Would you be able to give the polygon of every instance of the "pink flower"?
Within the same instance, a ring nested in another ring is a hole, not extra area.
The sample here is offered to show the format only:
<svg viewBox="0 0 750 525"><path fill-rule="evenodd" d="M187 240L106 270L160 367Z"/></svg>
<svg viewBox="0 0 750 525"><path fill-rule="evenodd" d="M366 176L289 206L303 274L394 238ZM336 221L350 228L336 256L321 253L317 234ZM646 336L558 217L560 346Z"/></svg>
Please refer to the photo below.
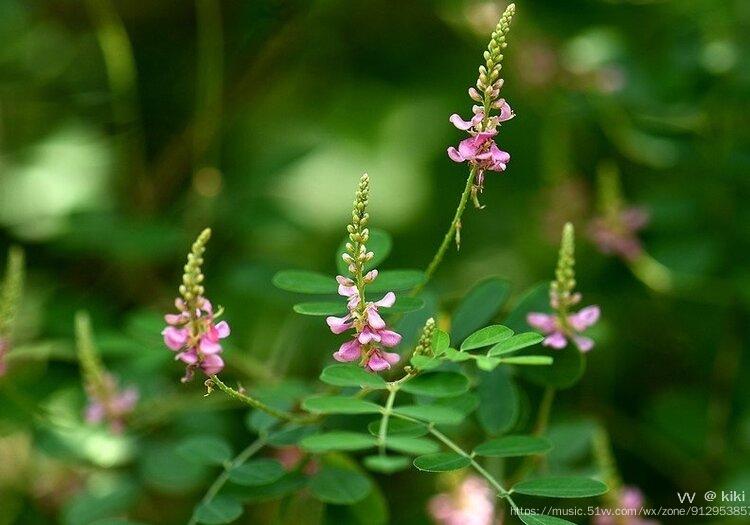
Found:
<svg viewBox="0 0 750 525"><path fill-rule="evenodd" d="M637 236L637 232L643 229L649 223L649 215L645 210L638 208L628 208L610 217L596 217L590 222L588 234L598 247L602 253L618 255L627 261L632 261L638 258L643 252L641 243Z"/></svg>
<svg viewBox="0 0 750 525"><path fill-rule="evenodd" d="M200 297L197 302L199 306L192 315L182 299L176 299L175 306L181 311L176 314L165 314L165 321L169 324L162 332L165 344L170 349L177 352L176 359L186 364L186 374L181 381L185 382L191 380L194 374L195 369L200 369L208 376L217 374L224 368L224 361L219 355L222 351L220 340L229 336L231 332L228 322L224 321L216 323L212 305L207 299Z"/></svg>
<svg viewBox="0 0 750 525"><path fill-rule="evenodd" d="M441 493L432 498L428 503L428 512L436 524L443 525L491 525L495 518L494 497L491 489L484 480L476 476L469 476L451 493Z"/></svg>
<svg viewBox="0 0 750 525"><path fill-rule="evenodd" d="M542 344L557 349L561 349L567 346L568 339L572 340L581 352L588 352L594 347L594 341L579 334L597 322L600 316L600 308L596 306L589 306L573 314L568 315L566 321L561 321L558 315L533 312L527 315L527 324L547 335Z"/></svg>
<svg viewBox="0 0 750 525"><path fill-rule="evenodd" d="M381 371L389 368L391 364L395 364L400 358L398 354L383 351L380 347L393 347L399 344L401 340L401 335L389 329L378 309L383 308L389 308L395 304L396 297L393 292L389 292L379 301L363 303L358 285L351 279L340 275L335 278L339 285L338 294L347 298L348 313L343 317L330 316L326 318L326 322L334 334L341 334L351 329L355 331L352 339L342 344L333 355L334 359L341 362L351 362L359 360L362 366L371 371ZM362 286L369 284L375 280L378 274L377 270L371 270L362 277Z"/></svg>
<svg viewBox="0 0 750 525"><path fill-rule="evenodd" d="M640 517L644 503L644 498L642 493L638 488L626 486L622 488L618 495L618 507L614 509L600 509L601 514L597 515L594 520L594 525L658 525L659 522L651 520L645 520Z"/></svg>
<svg viewBox="0 0 750 525"><path fill-rule="evenodd" d="M487 132L481 132L460 142L457 150L453 147L448 148L448 154L451 159L456 162L461 162L468 161L476 165L480 171L490 170L491 171L504 171L510 159L510 155L506 152L499 149L493 139L497 132L495 131L489 131Z"/></svg>
<svg viewBox="0 0 750 525"><path fill-rule="evenodd" d="M122 391L118 390L117 380L109 374L104 376L102 385L88 385L89 401L85 411L85 418L88 423L96 424L105 421L109 423L111 431L119 434L124 430L125 420L134 409L139 397L138 389L128 388Z"/></svg>

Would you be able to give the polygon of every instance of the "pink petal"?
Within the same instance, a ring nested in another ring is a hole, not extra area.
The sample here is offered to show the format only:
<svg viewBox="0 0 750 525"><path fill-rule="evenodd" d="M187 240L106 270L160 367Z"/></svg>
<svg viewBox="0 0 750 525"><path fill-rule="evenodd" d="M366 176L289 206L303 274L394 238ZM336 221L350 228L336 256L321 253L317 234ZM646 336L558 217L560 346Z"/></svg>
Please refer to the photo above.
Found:
<svg viewBox="0 0 750 525"><path fill-rule="evenodd" d="M216 331L217 336L221 339L225 338L229 336L231 332L230 327L226 321L222 321L216 324L214 328Z"/></svg>
<svg viewBox="0 0 750 525"><path fill-rule="evenodd" d="M210 315L213 313L213 307L211 302L207 299L203 298L200 308L205 312Z"/></svg>
<svg viewBox="0 0 750 525"><path fill-rule="evenodd" d="M598 306L595 305L584 308L578 312L569 316L568 321L573 328L577 331L580 332L591 326L597 322L600 316L600 310Z"/></svg>
<svg viewBox="0 0 750 525"><path fill-rule="evenodd" d="M194 349L190 349L190 350L177 354L176 359L181 361L187 364L195 364L198 362L198 358L197 354Z"/></svg>
<svg viewBox="0 0 750 525"><path fill-rule="evenodd" d="M371 283L377 278L378 274L379 273L377 269L374 269L365 274L363 278L366 283Z"/></svg>
<svg viewBox="0 0 750 525"><path fill-rule="evenodd" d="M402 341L402 336L394 331L388 330L380 330L379 333L381 338L381 342L383 346L388 347L393 347L398 345Z"/></svg>
<svg viewBox="0 0 750 525"><path fill-rule="evenodd" d="M344 332L353 326L350 321L351 317L347 315L346 317L340 318L332 316L327 317L326 321L329 326L331 330L334 334L339 334Z"/></svg>
<svg viewBox="0 0 750 525"><path fill-rule="evenodd" d="M378 352L374 352L370 357L366 364L366 367L374 371L381 371L390 368L390 364L387 360L380 356Z"/></svg>
<svg viewBox="0 0 750 525"><path fill-rule="evenodd" d="M367 321L370 327L376 330L382 329L386 327L386 323L379 314L376 307L371 306L366 309L367 315Z"/></svg>
<svg viewBox="0 0 750 525"><path fill-rule="evenodd" d="M224 366L224 362L220 356L216 355L207 355L204 359L200 366L206 375L216 375L222 370Z"/></svg>
<svg viewBox="0 0 750 525"><path fill-rule="evenodd" d="M560 332L556 331L544 339L542 343L543 345L558 349L561 349L567 346L567 341L564 335Z"/></svg>
<svg viewBox="0 0 750 525"><path fill-rule="evenodd" d="M380 342L381 338L378 332L374 331L367 325L359 335L358 339L361 344L366 344L372 341Z"/></svg>
<svg viewBox="0 0 750 525"><path fill-rule="evenodd" d="M449 121L457 128L461 130L466 131L473 127L473 122L463 120L459 115L454 113L450 116Z"/></svg>
<svg viewBox="0 0 750 525"><path fill-rule="evenodd" d="M502 122L512 119L515 115L508 103L503 100L499 107L500 111L499 117L499 121Z"/></svg>
<svg viewBox="0 0 750 525"><path fill-rule="evenodd" d="M573 341L581 352L589 352L594 346L594 341L590 338L578 335L573 337Z"/></svg>
<svg viewBox="0 0 750 525"><path fill-rule="evenodd" d="M472 87L468 88L468 93L470 97L473 100L477 102L482 102L483 100L482 96L479 93L476 88Z"/></svg>
<svg viewBox="0 0 750 525"><path fill-rule="evenodd" d="M341 362L349 362L358 360L361 354L361 344L356 339L346 342L341 345L338 351L333 354L334 359Z"/></svg>
<svg viewBox="0 0 750 525"><path fill-rule="evenodd" d="M458 151L455 147L449 147L447 150L448 155L452 161L460 163L466 160Z"/></svg>
<svg viewBox="0 0 750 525"><path fill-rule="evenodd" d="M377 307L392 307L395 302L396 298L395 294L392 292L388 292L382 299L374 303Z"/></svg>
<svg viewBox="0 0 750 525"><path fill-rule="evenodd" d="M207 334L202 337L199 344L200 350L203 354L216 354L221 353L222 349L221 345Z"/></svg>
<svg viewBox="0 0 750 525"><path fill-rule="evenodd" d="M400 359L400 355L396 353L386 352L380 352L384 359L390 364L394 364L398 363Z"/></svg>
<svg viewBox="0 0 750 525"><path fill-rule="evenodd" d="M168 324L173 325L179 324L187 318L187 317L184 312L179 314L167 314L163 317Z"/></svg>
<svg viewBox="0 0 750 525"><path fill-rule="evenodd" d="M555 317L551 315L540 313L533 312L528 314L527 315L526 321L530 326L539 330L546 334L552 332L555 328Z"/></svg>
<svg viewBox="0 0 750 525"><path fill-rule="evenodd" d="M189 334L189 330L186 328L178 328L171 326L169 326L162 331L164 342L167 347L173 350L179 350L186 344Z"/></svg>
<svg viewBox="0 0 750 525"><path fill-rule="evenodd" d="M85 420L89 423L99 423L104 419L105 415L105 410L103 405L100 402L96 401L89 404L86 409L85 414Z"/></svg>

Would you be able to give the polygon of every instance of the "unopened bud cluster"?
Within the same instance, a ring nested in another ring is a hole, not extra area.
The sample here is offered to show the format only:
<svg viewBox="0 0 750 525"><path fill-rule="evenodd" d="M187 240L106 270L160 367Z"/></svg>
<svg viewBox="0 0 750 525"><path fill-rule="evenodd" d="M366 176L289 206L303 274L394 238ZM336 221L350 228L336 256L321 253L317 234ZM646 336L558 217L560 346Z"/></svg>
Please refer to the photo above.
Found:
<svg viewBox="0 0 750 525"><path fill-rule="evenodd" d="M429 318L426 322L423 328L419 339L414 351L414 355L418 355L433 356L433 341L435 333L435 323L434 318Z"/></svg>
<svg viewBox="0 0 750 525"><path fill-rule="evenodd" d="M502 68L503 50L507 47L506 36L509 31L512 18L515 13L515 4L511 3L505 10L492 34L488 45L488 49L484 52L485 64L479 67L479 76L476 84L478 89L492 99L497 98L502 82L500 78L500 73Z"/></svg>
<svg viewBox="0 0 750 525"><path fill-rule="evenodd" d="M369 215L367 211L369 195L369 176L365 172L360 179L353 204L352 215L352 222L346 227L349 235L349 241L346 245L346 251L342 256L343 260L347 263L350 273L356 277L361 277L364 265L374 257L373 252L368 252L366 246L369 239L369 230L367 226L369 219Z"/></svg>
<svg viewBox="0 0 750 525"><path fill-rule="evenodd" d="M575 266L575 249L574 228L571 223L566 223L564 227L562 237L557 266L555 273L555 278L550 287L550 299L553 307L563 312L569 307L580 301L580 295L573 293L576 285L574 264Z"/></svg>
<svg viewBox="0 0 750 525"><path fill-rule="evenodd" d="M211 230L206 227L192 245L191 250L187 257L187 262L184 267L184 272L181 284L179 288L179 292L188 305L194 305L197 299L203 295L204 289L202 283L204 279L201 269L203 262L203 255L205 251L205 247L211 235Z"/></svg>

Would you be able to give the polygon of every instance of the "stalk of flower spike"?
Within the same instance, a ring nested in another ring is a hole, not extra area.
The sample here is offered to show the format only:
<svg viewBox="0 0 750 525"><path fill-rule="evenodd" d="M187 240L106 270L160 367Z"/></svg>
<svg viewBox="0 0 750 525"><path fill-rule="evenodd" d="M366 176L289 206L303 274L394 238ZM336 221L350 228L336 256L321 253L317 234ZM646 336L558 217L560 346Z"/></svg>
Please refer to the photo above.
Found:
<svg viewBox="0 0 750 525"><path fill-rule="evenodd" d="M543 341L543 345L558 349L564 348L570 339L581 352L588 352L594 347L594 340L579 334L597 322L600 315L600 310L598 306L589 306L575 313L570 312L571 307L579 303L581 299L581 294L574 291L576 284L574 267L575 263L574 250L574 229L572 224L567 223L564 228L555 276L555 280L550 284L550 305L554 312L550 314L534 312L527 314L527 321L530 326L539 330L547 336Z"/></svg>
<svg viewBox="0 0 750 525"><path fill-rule="evenodd" d="M113 433L121 433L124 429L127 418L133 412L139 396L138 391L134 388L119 389L116 379L108 373L99 356L93 338L90 319L86 312L76 312L75 324L77 355L89 401L85 414L86 421L90 423L98 423L106 421Z"/></svg>
<svg viewBox="0 0 750 525"><path fill-rule="evenodd" d="M179 313L164 315L167 326L162 332L166 346L177 353L176 358L186 364L186 373L181 382L191 381L196 369L200 369L209 377L219 373L224 368L224 362L220 355L222 351L220 340L230 336L230 327L226 321L216 322L222 313L221 309L215 313L210 301L204 297L205 289L203 285L204 277L202 271L203 255L212 231L206 228L198 237L192 246L185 265L182 283L179 288L180 297L174 302Z"/></svg>
<svg viewBox="0 0 750 525"><path fill-rule="evenodd" d="M339 275L336 279L339 284L338 293L347 298L347 315L341 318L332 316L327 317L326 321L333 333L339 334L354 329L354 337L345 343L332 355L336 360L344 362L359 361L362 366L371 371L383 371L400 360L399 354L384 351L383 347L395 347L401 340L401 336L387 327L379 312L379 308L387 308L395 303L395 294L389 291L381 300L374 302L366 302L366 286L377 278L378 272L374 269L366 271L366 265L374 256L373 252L368 251L366 244L369 239L367 204L369 197L369 175L363 174L358 185L352 211L352 221L347 227L349 239L342 257L347 265L349 277Z"/></svg>
<svg viewBox="0 0 750 525"><path fill-rule="evenodd" d="M11 349L13 330L23 288L24 276L24 254L21 248L14 246L9 250L5 276L0 293L0 376L4 375L7 369L5 358Z"/></svg>
<svg viewBox="0 0 750 525"><path fill-rule="evenodd" d="M502 52L507 46L506 38L515 9L515 4L509 4L493 32L487 49L484 53L485 63L479 67L479 75L475 87L469 88L469 95L477 104L473 106L473 117L466 122L457 114L452 114L449 120L458 128L469 133L470 137L461 141L458 148L452 147L448 148L448 155L454 162L467 162L469 166L469 174L456 211L448 229L437 251L428 265L425 272L426 279L412 291L412 295L416 295L431 278L442 261L449 246L453 241L460 249L460 237L461 219L470 197L473 201L475 206L479 208L478 195L483 189L485 173L489 171L504 171L511 156L497 147L494 138L501 123L515 117L509 105L499 95L503 82L500 76L504 56Z"/></svg>

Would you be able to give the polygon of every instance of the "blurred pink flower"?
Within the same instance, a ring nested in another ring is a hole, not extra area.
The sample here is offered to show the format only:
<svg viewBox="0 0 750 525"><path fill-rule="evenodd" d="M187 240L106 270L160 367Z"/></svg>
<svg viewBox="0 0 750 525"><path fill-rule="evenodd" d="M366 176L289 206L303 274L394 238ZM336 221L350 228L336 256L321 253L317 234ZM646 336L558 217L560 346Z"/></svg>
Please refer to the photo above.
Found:
<svg viewBox="0 0 750 525"><path fill-rule="evenodd" d="M170 349L177 352L176 359L186 364L186 374L181 381L185 382L191 380L195 369L200 369L208 376L217 374L224 368L224 361L219 355L222 351L220 340L229 336L231 331L227 321L222 321L216 324L212 304L206 299L200 296L197 301L198 307L191 317L184 300L177 298L175 304L180 313L165 315L165 321L169 324L162 332L165 344Z"/></svg>
<svg viewBox="0 0 750 525"><path fill-rule="evenodd" d="M659 525L659 521L647 520L642 519L639 514L644 505L644 497L641 491L635 487L626 486L622 488L618 496L618 507L614 509L603 509L599 512L607 513L597 515L593 520L594 525Z"/></svg>
<svg viewBox="0 0 750 525"><path fill-rule="evenodd" d="M102 383L98 385L88 385L89 402L85 411L85 418L88 423L96 424L104 421L108 422L113 433L120 433L124 430L126 418L134 409L139 397L138 389L130 388L120 391L115 378L105 373Z"/></svg>
<svg viewBox="0 0 750 525"><path fill-rule="evenodd" d="M649 215L643 208L627 208L610 217L596 217L590 222L588 232L590 237L598 247L602 253L617 255L628 261L632 261L638 258L643 252L641 243L636 234L649 223Z"/></svg>
<svg viewBox="0 0 750 525"><path fill-rule="evenodd" d="M442 493L435 496L428 502L428 511L434 522L440 525L491 525L495 518L494 497L491 489L483 479L476 476L468 476L452 493Z"/></svg>

